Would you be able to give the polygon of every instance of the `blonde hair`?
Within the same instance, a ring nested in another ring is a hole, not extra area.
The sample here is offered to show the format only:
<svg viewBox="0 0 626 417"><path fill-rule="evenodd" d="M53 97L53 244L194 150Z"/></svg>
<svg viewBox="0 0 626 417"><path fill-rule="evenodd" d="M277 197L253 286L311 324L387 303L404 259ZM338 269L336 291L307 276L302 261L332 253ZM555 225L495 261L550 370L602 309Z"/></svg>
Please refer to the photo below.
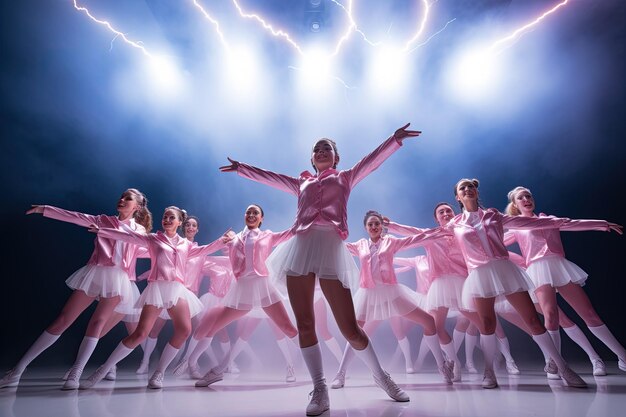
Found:
<svg viewBox="0 0 626 417"><path fill-rule="evenodd" d="M148 208L148 200L142 192L135 188L130 188L126 190L126 191L133 195L140 208L133 213L133 217L137 223L141 225L145 228L146 232L151 232L153 225L152 214Z"/></svg>
<svg viewBox="0 0 626 417"><path fill-rule="evenodd" d="M507 193L508 203L505 210L506 214L514 216L522 215L520 211L517 207L515 203L515 199L518 194L523 191L527 192L532 196L531 191L527 188L522 186L518 186L513 189Z"/></svg>
<svg viewBox="0 0 626 417"><path fill-rule="evenodd" d="M181 221L181 225L183 225L186 221L188 216L186 211L176 206L170 206L166 208L165 207L164 213L169 210L170 210L174 211L178 213L179 220Z"/></svg>
<svg viewBox="0 0 626 417"><path fill-rule="evenodd" d="M453 195L456 200L458 186L462 183L472 183L477 190L479 186L479 181L478 179L474 179L462 178L455 185L453 191ZM461 201L458 201L460 208L463 209L464 207ZM478 199L478 203L479 207L482 207L482 205Z"/></svg>

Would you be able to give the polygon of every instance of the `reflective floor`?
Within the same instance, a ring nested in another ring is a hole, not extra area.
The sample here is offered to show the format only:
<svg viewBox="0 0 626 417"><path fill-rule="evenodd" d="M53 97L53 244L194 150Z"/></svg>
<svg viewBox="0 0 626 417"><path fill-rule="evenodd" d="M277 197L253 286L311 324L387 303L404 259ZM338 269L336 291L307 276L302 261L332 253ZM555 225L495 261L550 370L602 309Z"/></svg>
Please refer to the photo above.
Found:
<svg viewBox="0 0 626 417"><path fill-rule="evenodd" d="M224 380L204 389L193 387L193 380L166 375L164 390L150 390L146 388L148 376L138 376L130 369L119 369L117 382L102 381L95 389L84 391L60 391L60 377L66 369L29 369L24 375L19 387L0 389L0 417L60 416L71 417L131 416L161 417L206 416L234 417L239 416L304 416L311 385L307 378L305 368L301 366L295 383L285 384L283 374L269 372L226 374ZM447 387L433 371L408 375L397 372L391 373L397 383L412 397L410 403L395 403L378 387L364 369L358 368L347 379L345 389L330 390L331 410L323 416L402 416L407 417L448 416L515 417L522 416L593 417L622 415L626 409L626 373L619 371L615 362L608 362L607 366L608 376L593 378L587 363L573 366L589 385L588 389L565 388L560 381L548 381L537 365L520 366L522 375L509 377L503 370L498 372L499 389L487 390L481 388L482 374L463 374L463 382ZM86 376L94 369L87 369Z"/></svg>

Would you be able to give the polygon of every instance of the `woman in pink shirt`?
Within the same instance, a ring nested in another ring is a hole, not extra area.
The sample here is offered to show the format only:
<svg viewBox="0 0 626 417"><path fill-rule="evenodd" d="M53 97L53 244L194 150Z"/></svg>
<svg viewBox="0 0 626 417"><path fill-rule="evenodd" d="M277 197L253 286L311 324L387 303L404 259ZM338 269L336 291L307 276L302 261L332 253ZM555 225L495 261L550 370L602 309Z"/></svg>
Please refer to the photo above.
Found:
<svg viewBox="0 0 626 417"><path fill-rule="evenodd" d="M236 172L241 176L279 189L297 196L297 210L295 222L292 228L295 234L294 238L275 250L268 260L268 267L273 277L286 282L289 299L296 317L301 351L314 384L312 397L306 411L308 415L318 415L329 409L328 391L325 381L321 353L315 329L314 294L317 278L342 334L374 373L375 381L396 401L408 401L409 397L402 391L382 368L367 336L357 324L350 289L358 286L358 268L342 241L348 237L347 218L347 203L351 190L364 178L377 168L402 145L404 138L417 136L422 132L407 130L408 124L399 129L376 149L350 169L338 171L339 156L335 142L329 139L321 139L315 143L311 156L311 163L315 170L315 174L305 171L296 177L276 173L229 159L232 164L219 168L224 172Z"/></svg>
<svg viewBox="0 0 626 417"><path fill-rule="evenodd" d="M375 211L367 211L363 222L369 238L345 244L352 255L358 257L360 262L360 283L354 299L357 322L370 337L383 320L392 319L392 329L400 344L409 344L406 335L400 330L402 326L398 319L402 317L423 326L424 336L437 362L439 371L447 384L452 384L452 362L445 362L437 337L437 331L433 317L420 308L416 293L407 287L397 282L393 265L394 255L399 251L421 245L432 238L427 229L410 237L398 238L383 233L383 216ZM344 387L347 367L354 356L354 350L347 344L336 376L330 386L335 389Z"/></svg>
<svg viewBox="0 0 626 417"><path fill-rule="evenodd" d="M99 236L94 241L95 248L87 264L78 270L67 279L66 284L74 290L59 315L39 337L11 371L0 380L0 388L17 385L24 370L30 363L55 342L61 335L93 301L97 300L98 304L88 324L74 364L68 373L63 389L77 389L79 379L87 362L98 342L105 324L116 311L124 314L131 313L139 292L131 282L135 277L135 268L140 249L137 245L128 244ZM152 228L152 219L145 196L138 190L130 188L122 194L117 204L118 216L100 215L93 215L70 211L50 206L35 205L25 214L42 214L47 217L85 227L96 224L102 227L127 228L143 233Z"/></svg>
<svg viewBox="0 0 626 417"><path fill-rule="evenodd" d="M148 335L159 315L165 310L173 322L174 332L163 351L157 368L149 380L148 388L162 389L164 372L167 367L191 333L191 318L202 310L202 304L198 299L185 285L185 273L188 260L194 257L203 257L225 246L225 235L208 245L198 246L176 233L186 217L186 213L178 207L171 206L165 209L162 220L162 231L145 235L127 229L119 230L104 228L93 225L90 230L97 232L98 236L124 241L148 248L152 265L147 285L136 304L142 308L140 319L135 331L121 341L103 365L96 370L87 380L81 383L80 389L90 388L103 379L109 369L131 353Z"/></svg>
<svg viewBox="0 0 626 417"><path fill-rule="evenodd" d="M587 384L567 364L558 352L552 340L538 317L528 291L533 285L526 273L509 259L509 254L504 243L504 228L513 229L533 229L558 228L570 220L559 218L526 218L504 215L495 209L483 209L479 204L478 179L462 179L454 186L454 196L464 211L452 219L446 227L453 231L463 254L469 273L463 287L462 302L464 308L478 312L482 349L485 357L484 388L494 388L498 386L493 367L496 343L495 337L496 315L494 305L497 295L505 296L522 318L536 343L556 362L560 376L570 386L584 388Z"/></svg>
<svg viewBox="0 0 626 417"><path fill-rule="evenodd" d="M275 232L260 229L264 216L262 208L256 204L249 205L244 213L245 228L238 234L231 233L227 248L234 279L229 290L221 300L221 306L213 309L204 314L190 342L196 345L187 362L190 368L196 368L200 354L207 349L216 333L232 322L243 317L254 309L262 308L265 313L282 332L291 339L297 335L297 329L293 326L283 303L283 298L268 278L268 272L265 261L274 247L292 236L292 231ZM242 343L240 341L225 357L219 365L212 368L196 383L196 387L204 387L223 379L223 374ZM288 372L295 376L291 362L288 366ZM280 337L282 347L287 348L287 341Z"/></svg>
<svg viewBox="0 0 626 417"><path fill-rule="evenodd" d="M587 279L587 274L575 264L566 259L560 236L560 231L583 231L587 230L612 231L622 234L623 226L602 220L572 220L558 228L531 230L512 230L505 234L505 243L510 244L517 241L527 266L527 272L534 285L534 292L543 313L545 325L556 346L560 346L559 321L559 314L555 292L558 292L581 317L592 333L617 355L619 368L626 372L626 351L600 318L582 287ZM516 187L507 194L509 202L506 209L507 214L527 218L548 218L543 212L538 217L535 213L535 202L530 190L524 187ZM603 361L599 358L592 360L595 375L605 374ZM565 330L575 341L579 340L583 343L580 332L568 325Z"/></svg>

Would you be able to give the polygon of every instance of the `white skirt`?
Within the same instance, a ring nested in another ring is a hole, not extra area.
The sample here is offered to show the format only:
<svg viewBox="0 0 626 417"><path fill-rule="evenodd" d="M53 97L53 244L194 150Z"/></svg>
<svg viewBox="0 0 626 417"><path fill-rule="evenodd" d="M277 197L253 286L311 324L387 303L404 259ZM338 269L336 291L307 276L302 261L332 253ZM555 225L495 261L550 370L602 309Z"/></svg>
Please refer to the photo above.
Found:
<svg viewBox="0 0 626 417"><path fill-rule="evenodd" d="M440 307L446 307L453 310L459 310L462 299L462 291L465 280L465 278L457 275L444 275L435 279L432 283L425 298L425 303L428 311L434 310Z"/></svg>
<svg viewBox="0 0 626 417"><path fill-rule="evenodd" d="M528 276L523 270L508 259L495 259L484 265L472 270L466 279L463 286L462 297L462 308L471 311L475 311L473 300L475 298L486 298L495 297L499 295L505 295L528 290L533 288L532 282Z"/></svg>
<svg viewBox="0 0 626 417"><path fill-rule="evenodd" d="M513 313L517 314L517 311L509 301L507 300L505 296L502 295L497 297L496 298L494 305L494 310L496 313L503 314L509 314Z"/></svg>
<svg viewBox="0 0 626 417"><path fill-rule="evenodd" d="M535 288L545 285L549 285L553 287L559 287L570 283L571 282L578 285L583 286L588 276L588 274L574 263L560 256L549 256L533 262L527 267L526 271L533 283Z"/></svg>
<svg viewBox="0 0 626 417"><path fill-rule="evenodd" d="M139 322L140 315L141 313L141 309L137 308L136 305L137 302L140 297L140 292L138 287L135 281L131 281L132 288L134 301L133 302L130 310L122 313L126 314L123 320L124 322L135 323ZM116 308L115 312L121 312Z"/></svg>
<svg viewBox="0 0 626 417"><path fill-rule="evenodd" d="M398 316L404 316L419 307L419 300L414 291L402 284L382 284L372 288L359 288L354 297L354 303L357 320L367 322L375 320L384 320Z"/></svg>
<svg viewBox="0 0 626 417"><path fill-rule="evenodd" d="M204 293L199 299L200 301L203 305L204 310L206 310L214 308L220 306L222 306L222 298L220 298L209 292Z"/></svg>
<svg viewBox="0 0 626 417"><path fill-rule="evenodd" d="M165 319L170 319L167 309L176 305L181 298L188 302L190 314L192 318L203 310L203 306L198 297L181 283L177 281L162 281L150 281L134 306L141 309L145 305L152 305L163 309L158 317Z"/></svg>
<svg viewBox="0 0 626 417"><path fill-rule="evenodd" d="M134 304L137 299L133 290L133 286L127 274L124 270L117 266L86 265L73 273L65 282L68 286L74 290L82 291L91 297L95 297L98 301L101 298L109 298L120 296L120 303L116 306L115 311L124 314L132 313Z"/></svg>
<svg viewBox="0 0 626 417"><path fill-rule="evenodd" d="M353 258L334 228L329 225L313 225L305 233L297 234L287 241L277 246L265 262L270 274L270 280L282 293L286 286L286 276L303 276L313 272L319 279L338 279L344 287L354 291L358 288L359 280L359 270Z"/></svg>
<svg viewBox="0 0 626 417"><path fill-rule="evenodd" d="M269 281L268 277L256 275L241 277L233 281L228 292L224 296L222 303L224 306L240 310L250 310L257 307L266 307L283 300L283 298L276 289Z"/></svg>

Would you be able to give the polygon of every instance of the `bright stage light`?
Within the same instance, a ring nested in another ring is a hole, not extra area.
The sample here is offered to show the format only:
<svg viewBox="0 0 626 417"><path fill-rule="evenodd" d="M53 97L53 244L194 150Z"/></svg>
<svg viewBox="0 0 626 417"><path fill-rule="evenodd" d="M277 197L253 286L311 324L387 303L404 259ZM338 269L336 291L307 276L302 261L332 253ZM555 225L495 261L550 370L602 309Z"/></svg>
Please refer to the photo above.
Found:
<svg viewBox="0 0 626 417"><path fill-rule="evenodd" d="M368 74L371 86L374 90L384 92L389 92L389 90L395 90L406 83L409 68L409 64L406 53L397 48L383 47L376 48L377 53L373 57L370 63L369 73Z"/></svg>
<svg viewBox="0 0 626 417"><path fill-rule="evenodd" d="M226 77L229 83L229 87L234 91L243 92L247 92L253 89L259 82L259 74L261 70L258 59L253 49L246 47L240 46L238 47L232 47L227 54L225 67Z"/></svg>
<svg viewBox="0 0 626 417"><path fill-rule="evenodd" d="M484 47L479 48L475 47L461 51L451 61L448 66L448 71L446 75L446 82L451 93L454 97L462 101L469 102L481 101L493 95L498 89L501 78L502 64L500 57L488 48Z"/></svg>
<svg viewBox="0 0 626 417"><path fill-rule="evenodd" d="M173 58L163 55L151 56L146 63L146 72L148 75L148 79L154 91L160 94L169 95L180 93L184 85L184 80L182 72Z"/></svg>
<svg viewBox="0 0 626 417"><path fill-rule="evenodd" d="M320 50L313 49L303 57L299 69L301 73L301 78L304 83L312 87L316 87L327 86L331 81L333 77L331 73L331 59Z"/></svg>

